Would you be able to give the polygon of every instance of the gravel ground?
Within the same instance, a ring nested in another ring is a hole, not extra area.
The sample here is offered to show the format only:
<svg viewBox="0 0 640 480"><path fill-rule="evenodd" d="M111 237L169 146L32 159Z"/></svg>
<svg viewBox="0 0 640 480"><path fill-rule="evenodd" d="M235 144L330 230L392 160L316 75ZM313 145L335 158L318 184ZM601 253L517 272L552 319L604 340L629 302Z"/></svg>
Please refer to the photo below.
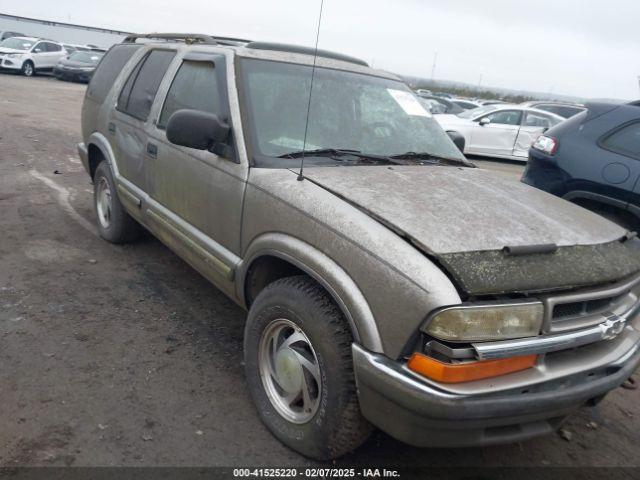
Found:
<svg viewBox="0 0 640 480"><path fill-rule="evenodd" d="M77 157L75 146L80 139L80 110L85 86L42 77L33 79L0 74L0 406L0 466L262 466L311 465L309 461L279 444L260 423L245 386L242 364L242 336L245 313L151 236L131 246L113 246L99 239L93 226L92 187ZM599 407L581 410L566 423L564 433L504 447L431 450L410 448L379 432L361 449L337 463L365 466L639 466L640 424L639 391L619 390L612 393ZM518 179L523 165L480 161L481 166Z"/></svg>

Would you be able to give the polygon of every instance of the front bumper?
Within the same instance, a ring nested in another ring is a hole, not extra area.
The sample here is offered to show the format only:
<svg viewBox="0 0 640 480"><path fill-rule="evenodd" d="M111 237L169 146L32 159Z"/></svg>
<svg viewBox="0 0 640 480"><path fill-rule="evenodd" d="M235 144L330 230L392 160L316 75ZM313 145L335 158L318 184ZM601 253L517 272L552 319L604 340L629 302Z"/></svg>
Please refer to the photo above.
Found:
<svg viewBox="0 0 640 480"><path fill-rule="evenodd" d="M357 345L353 347L354 366L361 408L364 416L375 425L392 436L408 444L423 447L460 447L494 445L521 441L555 431L569 414L586 404L595 404L632 375L640 363L640 334L634 327L628 325L623 334L611 341L548 355L547 361L538 368L485 381L474 393L474 381L457 390L429 382L410 371L404 366L382 355L368 352ZM575 368L566 368L571 363Z"/></svg>
<svg viewBox="0 0 640 480"><path fill-rule="evenodd" d="M23 63L23 59L17 59L5 57L0 57L0 71L21 71Z"/></svg>
<svg viewBox="0 0 640 480"><path fill-rule="evenodd" d="M83 71L79 70L59 68L57 66L53 71L54 76L58 79L67 81L88 82L90 81L94 71Z"/></svg>

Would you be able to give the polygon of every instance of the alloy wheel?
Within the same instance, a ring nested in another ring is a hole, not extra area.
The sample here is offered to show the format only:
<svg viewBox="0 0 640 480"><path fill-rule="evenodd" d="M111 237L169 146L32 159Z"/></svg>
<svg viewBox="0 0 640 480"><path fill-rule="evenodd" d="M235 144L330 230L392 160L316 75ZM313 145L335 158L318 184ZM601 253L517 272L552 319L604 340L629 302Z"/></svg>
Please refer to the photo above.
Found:
<svg viewBox="0 0 640 480"><path fill-rule="evenodd" d="M260 373L265 391L271 403L278 413L286 419L294 423L301 424L309 422L317 412L322 394L321 373L317 357L311 342L299 326L287 319L278 319L271 322L263 332L259 348L259 361Z"/></svg>

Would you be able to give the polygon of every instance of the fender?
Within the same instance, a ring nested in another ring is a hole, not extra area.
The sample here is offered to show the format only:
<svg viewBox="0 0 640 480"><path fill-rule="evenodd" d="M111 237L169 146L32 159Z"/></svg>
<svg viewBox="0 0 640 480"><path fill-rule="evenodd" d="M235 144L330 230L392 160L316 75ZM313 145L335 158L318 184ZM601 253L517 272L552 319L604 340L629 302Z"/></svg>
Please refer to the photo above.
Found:
<svg viewBox="0 0 640 480"><path fill-rule="evenodd" d="M115 178L119 178L120 176L118 168L115 160L115 156L110 144L108 140L102 133L98 132L94 132L89 138L87 144L87 149L89 145L94 145L99 148L102 153L104 157L111 167Z"/></svg>
<svg viewBox="0 0 640 480"><path fill-rule="evenodd" d="M354 340L368 350L377 353L383 353L382 341L373 315L366 299L356 284L351 278L339 265L326 255L310 245L296 238L280 233L266 233L254 239L245 252L243 261L238 265L237 271L236 294L245 306L246 301L244 288L247 272L254 261L263 256L273 256L289 262L312 277L326 289L337 303L347 318L354 336Z"/></svg>

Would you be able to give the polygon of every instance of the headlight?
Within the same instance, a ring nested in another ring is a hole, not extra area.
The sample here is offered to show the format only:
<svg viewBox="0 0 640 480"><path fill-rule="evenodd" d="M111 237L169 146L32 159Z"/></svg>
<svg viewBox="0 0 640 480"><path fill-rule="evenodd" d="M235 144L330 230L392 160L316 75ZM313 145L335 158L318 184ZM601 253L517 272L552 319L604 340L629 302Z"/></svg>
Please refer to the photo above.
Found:
<svg viewBox="0 0 640 480"><path fill-rule="evenodd" d="M544 316L544 308L541 302L528 302L530 303L500 305L464 306L445 309L433 316L424 328L424 332L440 340L455 342L478 342L503 340L538 336L542 327Z"/></svg>
<svg viewBox="0 0 640 480"><path fill-rule="evenodd" d="M9 58L19 58L23 56L23 54L14 53L12 54L7 54L6 56Z"/></svg>

